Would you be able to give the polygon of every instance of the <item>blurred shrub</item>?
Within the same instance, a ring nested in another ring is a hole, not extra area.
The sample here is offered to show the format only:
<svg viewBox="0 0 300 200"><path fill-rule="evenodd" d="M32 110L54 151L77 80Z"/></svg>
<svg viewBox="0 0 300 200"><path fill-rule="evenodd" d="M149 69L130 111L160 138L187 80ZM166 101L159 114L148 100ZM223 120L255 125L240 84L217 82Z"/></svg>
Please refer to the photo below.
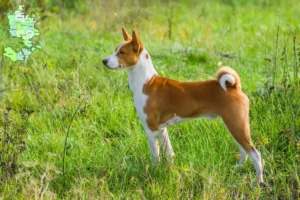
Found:
<svg viewBox="0 0 300 200"><path fill-rule="evenodd" d="M0 3L0 13L1 13L0 18L1 20L4 16L3 13L4 13L11 9L12 7L11 1L9 0L1 0Z"/></svg>
<svg viewBox="0 0 300 200"><path fill-rule="evenodd" d="M0 13L5 13L18 8L18 5L25 5L25 9L27 10L29 9L34 12L37 11L41 12L45 11L54 12L52 13L61 12L67 12L74 11L80 14L84 14L88 9L88 5L90 6L91 1L71 0L25 0L21 2L15 1L5 0L1 0L0 3ZM3 18L3 15L0 15L1 17L0 18Z"/></svg>

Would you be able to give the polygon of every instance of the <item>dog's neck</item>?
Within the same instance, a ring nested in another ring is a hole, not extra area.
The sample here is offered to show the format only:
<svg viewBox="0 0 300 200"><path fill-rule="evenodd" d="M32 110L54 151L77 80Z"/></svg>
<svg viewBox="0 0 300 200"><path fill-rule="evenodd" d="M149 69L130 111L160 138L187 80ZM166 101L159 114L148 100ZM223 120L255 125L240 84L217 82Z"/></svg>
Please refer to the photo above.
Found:
<svg viewBox="0 0 300 200"><path fill-rule="evenodd" d="M139 59L136 65L127 70L130 88L132 90L133 94L135 94L139 91L142 91L143 87L143 85L147 82L155 75L157 75L157 74L156 70L155 70L150 56L146 49L144 48L141 53L139 57Z"/></svg>

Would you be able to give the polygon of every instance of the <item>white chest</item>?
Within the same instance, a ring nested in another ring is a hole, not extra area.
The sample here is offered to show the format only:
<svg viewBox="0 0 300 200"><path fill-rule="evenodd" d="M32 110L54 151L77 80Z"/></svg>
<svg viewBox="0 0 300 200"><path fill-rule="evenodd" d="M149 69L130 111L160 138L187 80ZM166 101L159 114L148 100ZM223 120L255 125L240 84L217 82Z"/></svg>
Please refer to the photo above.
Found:
<svg viewBox="0 0 300 200"><path fill-rule="evenodd" d="M142 94L142 90L138 91L137 90L135 94L134 95L134 102L137 113L139 117L143 124L146 122L147 117L145 111L144 113L144 109L145 107L147 102L148 96L143 93Z"/></svg>
<svg viewBox="0 0 300 200"><path fill-rule="evenodd" d="M171 125L178 124L188 119L184 119L178 116L174 115L173 115L164 123L159 125L159 128L163 128Z"/></svg>
<svg viewBox="0 0 300 200"><path fill-rule="evenodd" d="M144 113L144 109L145 107L147 102L148 96L143 93L143 86L155 75L157 75L157 73L153 66L151 59L146 49L143 49L143 50L136 65L132 66L127 72L128 72L128 78L131 91L132 90L134 97L134 102L137 113L144 126L146 126L146 122L147 118L145 111Z"/></svg>

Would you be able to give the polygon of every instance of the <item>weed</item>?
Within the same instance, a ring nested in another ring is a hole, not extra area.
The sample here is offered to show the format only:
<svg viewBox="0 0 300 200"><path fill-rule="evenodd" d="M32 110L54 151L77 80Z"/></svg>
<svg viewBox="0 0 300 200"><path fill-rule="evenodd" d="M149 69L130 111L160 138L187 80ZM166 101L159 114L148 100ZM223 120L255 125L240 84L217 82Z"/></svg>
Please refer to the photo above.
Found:
<svg viewBox="0 0 300 200"><path fill-rule="evenodd" d="M3 125L1 130L0 128L0 181L4 181L7 180L17 173L18 166L17 161L20 154L22 152L25 150L25 139L26 133L25 124L21 125L18 124L10 119L11 108L7 107L4 112L4 116L1 123ZM24 117L26 121L26 119L28 117Z"/></svg>

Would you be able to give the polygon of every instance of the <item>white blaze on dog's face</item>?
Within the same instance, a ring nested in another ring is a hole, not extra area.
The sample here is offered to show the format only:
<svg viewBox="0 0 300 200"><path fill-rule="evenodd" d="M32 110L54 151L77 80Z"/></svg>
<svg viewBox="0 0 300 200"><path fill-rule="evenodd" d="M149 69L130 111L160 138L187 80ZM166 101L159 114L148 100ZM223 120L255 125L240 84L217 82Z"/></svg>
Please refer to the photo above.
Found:
<svg viewBox="0 0 300 200"><path fill-rule="evenodd" d="M116 52L102 61L105 66L111 69L125 69L135 65L138 62L140 54L143 50L143 46L141 41L133 30L132 37L128 34L124 28L122 26L122 29L123 37L125 41L116 48Z"/></svg>

